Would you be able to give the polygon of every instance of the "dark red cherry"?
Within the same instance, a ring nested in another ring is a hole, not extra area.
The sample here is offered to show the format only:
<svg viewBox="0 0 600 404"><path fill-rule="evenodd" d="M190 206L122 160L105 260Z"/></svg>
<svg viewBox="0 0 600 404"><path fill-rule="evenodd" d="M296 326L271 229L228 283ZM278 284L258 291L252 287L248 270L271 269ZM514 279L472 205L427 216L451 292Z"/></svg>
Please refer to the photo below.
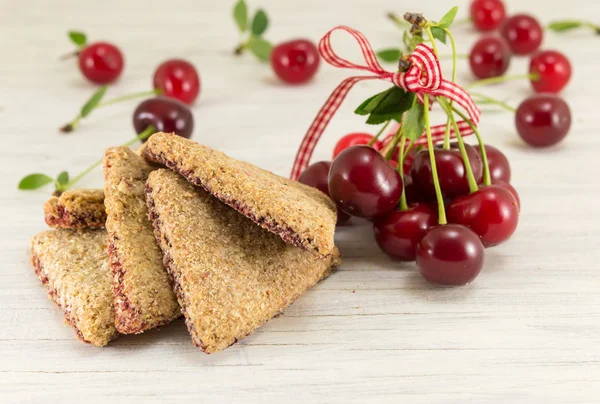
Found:
<svg viewBox="0 0 600 404"><path fill-rule="evenodd" d="M388 255L393 258L403 261L414 261L416 257L416 248L428 229L437 224L437 214L430 206L423 204L410 207L407 211L395 210L380 219L376 220L373 227L375 238L380 248Z"/></svg>
<svg viewBox="0 0 600 404"><path fill-rule="evenodd" d="M163 95L168 97L177 99L189 105L193 103L198 96L200 89L200 80L197 72L195 68L190 62L180 59L170 59L159 65L154 74L153 81L153 85L155 89L160 89Z"/></svg>
<svg viewBox="0 0 600 404"><path fill-rule="evenodd" d="M488 31L493 30L499 27L505 19L506 15L504 4L501 0L474 0L471 4L470 13L471 19L476 28L480 31Z"/></svg>
<svg viewBox="0 0 600 404"><path fill-rule="evenodd" d="M430 283L440 286L458 286L470 283L477 277L483 267L484 257L484 247L480 239L473 231L461 225L449 224L430 228L417 247L416 257L417 265L422 276Z"/></svg>
<svg viewBox="0 0 600 404"><path fill-rule="evenodd" d="M511 175L511 169L510 164L506 156L498 149L490 145L485 145L485 148L492 182L498 180L510 183ZM477 152L480 152L479 148L476 148Z"/></svg>
<svg viewBox="0 0 600 404"><path fill-rule="evenodd" d="M521 203L519 195L515 188L509 183L500 180L496 180L492 182L493 184L506 189L507 190L511 193L517 203L520 212L521 204Z"/></svg>
<svg viewBox="0 0 600 404"><path fill-rule="evenodd" d="M342 151L352 146L359 145L366 145L371 142L374 136L368 133L357 132L348 134L339 139L334 148L333 153L333 158L337 157ZM383 144L378 140L373 143L372 147L377 150L381 150L383 148Z"/></svg>
<svg viewBox="0 0 600 404"><path fill-rule="evenodd" d="M306 82L314 76L318 69L320 63L320 59L317 47L311 41L303 39L298 39L282 43L273 48L270 57L271 65L276 75L282 80L288 83L297 84Z"/></svg>
<svg viewBox="0 0 600 404"><path fill-rule="evenodd" d="M308 166L298 179L299 182L318 189L329 197L328 180L328 176L331 165L331 162L325 161L321 161ZM338 208L337 212L338 216L337 223L339 225L346 223L350 218L350 216Z"/></svg>
<svg viewBox="0 0 600 404"><path fill-rule="evenodd" d="M120 75L124 66L124 58L119 48L112 44L104 42L97 42L87 46L79 53L78 57L80 70L87 79L97 84L106 84L114 82Z"/></svg>
<svg viewBox="0 0 600 404"><path fill-rule="evenodd" d="M469 61L472 73L478 78L482 79L499 76L503 75L509 67L511 56L509 47L503 39L493 36L480 38L473 46L469 55Z"/></svg>
<svg viewBox="0 0 600 404"><path fill-rule="evenodd" d="M445 197L451 197L467 194L470 192L465 166L457 144L452 144L451 150L434 149L437 170L441 189ZM413 182L421 194L427 198L435 197L435 191L429 154L429 150L421 150L416 154L411 171L411 175ZM470 145L465 145L474 176L476 181L480 182L482 178L483 168L480 157L476 150Z"/></svg>
<svg viewBox="0 0 600 404"><path fill-rule="evenodd" d="M157 131L172 133L189 139L193 131L194 123L193 116L188 106L174 99L161 96L145 100L138 105L133 115L133 123L135 130L138 134L142 133L149 125L153 126Z"/></svg>
<svg viewBox="0 0 600 404"><path fill-rule="evenodd" d="M384 215L394 209L401 196L402 190L402 179L398 172L389 164L381 154L371 147L359 145L344 150L334 159L329 174L329 189L331 197L340 209L351 215L366 218L373 218Z"/></svg>
<svg viewBox="0 0 600 404"><path fill-rule="evenodd" d="M539 79L531 79L530 82L536 92L541 93L545 92L550 93L558 93L567 85L571 77L572 72L571 65L567 57L563 54L557 51L550 50L537 53L530 61L529 72L532 74L537 73Z"/></svg>
<svg viewBox="0 0 600 404"><path fill-rule="evenodd" d="M530 145L536 147L544 147L553 145L561 141L568 134L571 124L571 113L568 105L563 99L551 94L539 94L531 97L522 102L519 106L515 115L516 128L519 134L524 141Z"/></svg>
<svg viewBox="0 0 600 404"><path fill-rule="evenodd" d="M521 55L529 54L537 50L541 45L543 38L543 29L539 22L532 16L525 14L516 14L507 19L502 28L501 33L503 37L507 42L511 50L514 54Z"/></svg>
<svg viewBox="0 0 600 404"><path fill-rule="evenodd" d="M447 216L450 223L460 224L468 227L481 237L483 245L489 247L500 244L508 240L516 229L518 223L519 209L517 201L506 188L495 185L479 188L481 189L473 193L455 198L447 207Z"/></svg>

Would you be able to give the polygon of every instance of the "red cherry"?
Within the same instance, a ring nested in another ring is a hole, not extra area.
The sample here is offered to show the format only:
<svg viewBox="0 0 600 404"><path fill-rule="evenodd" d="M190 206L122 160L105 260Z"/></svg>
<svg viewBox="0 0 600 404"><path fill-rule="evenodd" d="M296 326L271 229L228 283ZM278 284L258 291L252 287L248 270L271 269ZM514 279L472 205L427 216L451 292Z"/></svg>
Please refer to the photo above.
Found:
<svg viewBox="0 0 600 404"><path fill-rule="evenodd" d="M124 66L124 59L120 50L115 46L109 43L103 42L98 42L86 46L79 54L79 66L81 71L86 78L91 81L98 84L107 84L113 82L118 78L122 71Z"/></svg>
<svg viewBox="0 0 600 404"><path fill-rule="evenodd" d="M155 97L141 102L133 113L133 122L136 133L140 134L150 125L158 131L170 133L173 132L177 135L190 139L194 126L194 122L192 113L186 104L171 98L163 97Z"/></svg>
<svg viewBox="0 0 600 404"><path fill-rule="evenodd" d="M434 149L436 165L441 189L444 196L449 197L460 195L468 194L470 190L467 178L465 166L460 152L457 148L457 144L452 144L453 149L447 150L440 149L438 148ZM425 198L435 197L435 191L432 173L430 156L428 150L421 150L416 155L411 171L411 175L413 182L419 191ZM482 178L483 168L481 160L479 155L472 146L466 144L465 148L467 152L474 176L476 181L480 182Z"/></svg>
<svg viewBox="0 0 600 404"><path fill-rule="evenodd" d="M389 214L375 222L373 227L375 238L380 248L388 255L393 258L403 261L414 261L416 257L416 248L428 229L437 224L437 213L427 205L421 204L412 207L405 211L395 210Z"/></svg>
<svg viewBox="0 0 600 404"><path fill-rule="evenodd" d="M480 31L489 31L498 28L504 20L506 16L505 8L503 2L500 0L475 0L471 3L470 14L471 18L476 28Z"/></svg>
<svg viewBox="0 0 600 404"><path fill-rule="evenodd" d="M493 184L504 188L510 192L515 199L517 203L520 212L521 204L521 203L519 195L515 188L509 183L500 180L496 180L492 182L494 183Z"/></svg>
<svg viewBox="0 0 600 404"><path fill-rule="evenodd" d="M543 147L553 145L561 141L567 134L571 125L571 113L568 105L563 99L551 94L540 94L531 97L522 102L518 108L515 117L516 127L519 134L525 142L534 147Z"/></svg>
<svg viewBox="0 0 600 404"><path fill-rule="evenodd" d="M507 42L510 48L514 54L521 55L529 54L537 50L541 45L543 38L543 29L539 22L532 16L524 14L517 14L507 19L502 28L501 33L503 37Z"/></svg>
<svg viewBox="0 0 600 404"><path fill-rule="evenodd" d="M332 200L347 213L351 215L366 218L372 218L384 215L394 209L401 196L402 188L402 179L398 172L390 166L383 156L371 147L358 145L350 147L338 155L333 162L329 174L329 189Z"/></svg>
<svg viewBox="0 0 600 404"><path fill-rule="evenodd" d="M326 161L322 161L313 164L307 167L298 179L299 182L318 189L329 197L328 180L328 176L331 165L331 162ZM340 225L346 223L350 218L350 216L338 208L337 213L337 224Z"/></svg>
<svg viewBox="0 0 600 404"><path fill-rule="evenodd" d="M352 146L359 145L366 145L375 137L368 133L357 132L348 134L339 139L334 148L333 153L333 158L337 157L342 151ZM372 147L377 150L381 150L383 148L383 144L378 140L373 143Z"/></svg>
<svg viewBox="0 0 600 404"><path fill-rule="evenodd" d="M472 231L464 226L453 224L431 227L417 246L416 257L417 265L422 276L430 283L440 286L458 286L467 284L473 281L482 270L484 259L484 247L479 237Z"/></svg>
<svg viewBox="0 0 600 404"><path fill-rule="evenodd" d="M511 169L510 164L506 156L498 149L490 145L484 145L486 152L490 173L491 178L492 182L497 181L503 181L510 184L511 174ZM477 152L479 153L479 148L476 148Z"/></svg>
<svg viewBox="0 0 600 404"><path fill-rule="evenodd" d="M311 41L303 39L298 39L279 44L272 50L270 58L272 68L277 76L282 80L288 83L297 84L306 82L312 78L318 69L320 63L320 59L317 47Z"/></svg>
<svg viewBox="0 0 600 404"><path fill-rule="evenodd" d="M170 59L159 65L154 74L153 83L154 88L162 90L162 95L179 100L190 105L197 99L200 89L200 80L197 72L195 68L190 62L180 59Z"/></svg>
<svg viewBox="0 0 600 404"><path fill-rule="evenodd" d="M480 237L484 246L489 247L500 244L508 240L516 229L518 223L519 209L516 199L506 188L495 185L481 188L477 191L471 194L458 197L451 201L447 209L447 216L450 223L460 224L468 227Z"/></svg>
<svg viewBox="0 0 600 404"><path fill-rule="evenodd" d="M470 52L469 57L469 61L472 72L477 78L482 79L494 77L503 75L509 67L511 55L510 50L505 41L500 38L492 36L488 36L480 39L475 43Z"/></svg>
<svg viewBox="0 0 600 404"><path fill-rule="evenodd" d="M570 79L572 71L570 62L565 55L557 51L542 51L534 56L530 61L529 74L538 73L539 79L530 81L535 91L539 93L545 92L554 93L560 92L568 83Z"/></svg>

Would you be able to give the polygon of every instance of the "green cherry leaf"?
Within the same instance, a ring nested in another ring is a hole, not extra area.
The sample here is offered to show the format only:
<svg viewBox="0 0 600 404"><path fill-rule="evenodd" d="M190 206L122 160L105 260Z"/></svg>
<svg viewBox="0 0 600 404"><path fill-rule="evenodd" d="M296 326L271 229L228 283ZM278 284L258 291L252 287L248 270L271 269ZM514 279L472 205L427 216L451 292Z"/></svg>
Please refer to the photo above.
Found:
<svg viewBox="0 0 600 404"><path fill-rule="evenodd" d="M47 175L39 173L36 173L25 176L18 184L18 189L23 190L34 190L42 187L50 183L54 182L53 178Z"/></svg>
<svg viewBox="0 0 600 404"><path fill-rule="evenodd" d="M87 116L100 102L105 94L107 90L108 86L104 85L97 90L84 105L81 110L80 114L82 118Z"/></svg>
<svg viewBox="0 0 600 404"><path fill-rule="evenodd" d="M403 33L403 37L402 39L405 46L409 53L412 52L412 40L408 31L409 30L405 30Z"/></svg>
<svg viewBox="0 0 600 404"><path fill-rule="evenodd" d="M69 30L68 35L70 39L77 47L81 48L85 47L87 43L87 39L86 35L82 32L78 31L70 31Z"/></svg>
<svg viewBox="0 0 600 404"><path fill-rule="evenodd" d="M555 21L550 23L547 27L548 29L553 31L556 32L562 32L571 30L579 28L582 26L582 23L577 21L572 21L567 20L563 21Z"/></svg>
<svg viewBox="0 0 600 404"><path fill-rule="evenodd" d="M273 46L270 42L261 38L253 37L250 42L250 49L257 58L262 61L268 61L272 50Z"/></svg>
<svg viewBox="0 0 600 404"><path fill-rule="evenodd" d="M445 31L441 28L437 27L431 27L431 32L434 38L445 44L446 44L447 35Z"/></svg>
<svg viewBox="0 0 600 404"><path fill-rule="evenodd" d="M437 25L441 28L446 28L446 29L450 27L454 21L458 11L458 6L455 6L449 10L442 18Z"/></svg>
<svg viewBox="0 0 600 404"><path fill-rule="evenodd" d="M402 53L400 49L396 48L390 48L386 49L383 49L377 52L376 54L379 59L385 62L398 62L398 60L402 57Z"/></svg>
<svg viewBox="0 0 600 404"><path fill-rule="evenodd" d="M66 171L62 171L57 177L56 181L59 185L63 186L69 183L69 173Z"/></svg>
<svg viewBox="0 0 600 404"><path fill-rule="evenodd" d="M374 111L374 110L379 104L392 90L392 88L386 90L371 97L364 101L354 112L359 115L368 115Z"/></svg>
<svg viewBox="0 0 600 404"><path fill-rule="evenodd" d="M413 103L414 97L414 93L408 92L398 87L393 86L387 91L385 96L377 105L373 110L367 120L366 124L379 124L393 119L398 122L402 121L404 112L410 109Z"/></svg>
<svg viewBox="0 0 600 404"><path fill-rule="evenodd" d="M406 114L402 123L402 132L405 137L412 141L417 140L423 133L425 127L424 110L424 106L420 102L416 102L410 109Z"/></svg>
<svg viewBox="0 0 600 404"><path fill-rule="evenodd" d="M238 0L234 6L233 11L233 16L238 28L242 33L247 30L248 22L248 17L247 6L245 0Z"/></svg>
<svg viewBox="0 0 600 404"><path fill-rule="evenodd" d="M262 9L259 9L254 16L252 23L251 30L252 34L256 36L261 36L265 32L267 28L269 23L267 15Z"/></svg>

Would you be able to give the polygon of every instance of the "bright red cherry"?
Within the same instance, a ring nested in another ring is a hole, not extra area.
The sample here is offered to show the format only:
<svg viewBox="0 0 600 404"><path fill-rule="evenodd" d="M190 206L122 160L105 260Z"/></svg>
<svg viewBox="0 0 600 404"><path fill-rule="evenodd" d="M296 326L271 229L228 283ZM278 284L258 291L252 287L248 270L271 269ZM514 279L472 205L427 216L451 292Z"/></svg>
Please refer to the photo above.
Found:
<svg viewBox="0 0 600 404"><path fill-rule="evenodd" d="M170 59L159 65L154 74L153 81L154 88L162 90L162 95L179 100L189 105L193 103L199 95L200 87L200 80L197 72L195 68L190 62L180 59Z"/></svg>
<svg viewBox="0 0 600 404"><path fill-rule="evenodd" d="M480 239L473 231L461 225L449 224L430 228L417 247L416 257L417 265L422 276L430 283L440 286L458 286L470 283L477 277L483 267L484 257L484 247Z"/></svg>
<svg viewBox="0 0 600 404"><path fill-rule="evenodd" d="M490 145L485 145L486 154L490 171L490 174L492 182L500 180L510 184L511 174L511 169L510 164L506 156L498 149ZM477 152L479 152L479 148L476 148Z"/></svg>
<svg viewBox="0 0 600 404"><path fill-rule="evenodd" d="M516 127L519 134L525 142L534 147L544 147L553 145L561 141L567 134L571 125L571 113L568 105L563 99L551 94L540 94L531 97L522 102L518 108L515 117Z"/></svg>
<svg viewBox="0 0 600 404"><path fill-rule="evenodd" d="M87 79L97 84L106 84L114 82L120 75L124 66L124 59L120 50L112 44L104 42L98 42L86 46L78 55L80 70Z"/></svg>
<svg viewBox="0 0 600 404"><path fill-rule="evenodd" d="M303 39L299 39L279 44L272 50L270 58L272 68L277 76L282 80L288 83L297 84L306 82L314 76L318 69L320 63L320 59L317 47L311 41Z"/></svg>
<svg viewBox="0 0 600 404"><path fill-rule="evenodd" d="M532 16L524 14L516 14L506 20L502 28L501 33L503 37L507 42L510 48L514 54L521 55L529 54L537 50L541 45L543 38L543 29L539 22Z"/></svg>
<svg viewBox="0 0 600 404"><path fill-rule="evenodd" d="M501 0L474 0L471 4L470 15L474 25L480 31L488 31L493 30L499 27L506 17L506 13L504 5Z"/></svg>
<svg viewBox="0 0 600 404"><path fill-rule="evenodd" d="M177 135L187 138L191 137L194 125L193 115L187 105L174 99L161 96L145 100L140 103L134 112L133 117L133 122L136 133L141 134L148 126L152 126L158 131L170 133L173 132Z"/></svg>
<svg viewBox="0 0 600 404"><path fill-rule="evenodd" d="M307 167L298 179L299 182L318 189L329 197L328 178L331 162L326 161L322 161L313 164ZM337 222L338 226L345 223L350 219L350 216L338 208L337 213L338 217Z"/></svg>
<svg viewBox="0 0 600 404"><path fill-rule="evenodd" d="M366 218L373 218L384 215L394 209L401 196L402 190L402 179L398 172L389 164L381 154L371 147L359 145L350 147L338 155L333 162L329 174L329 189L331 197L340 209L351 215Z"/></svg>
<svg viewBox="0 0 600 404"><path fill-rule="evenodd" d="M538 53L530 60L529 73L537 73L540 77L536 80L529 80L537 93L547 92L552 93L558 93L567 85L571 77L572 71L570 62L565 55L557 51L550 50L544 51Z"/></svg>
<svg viewBox="0 0 600 404"><path fill-rule="evenodd" d="M393 258L403 261L414 261L416 257L416 248L428 229L437 224L437 213L430 207L424 204L420 204L409 208L405 211L395 210L390 213L381 219L377 219L373 226L375 238L380 248L388 255Z"/></svg>
<svg viewBox="0 0 600 404"><path fill-rule="evenodd" d="M500 180L496 180L492 182L493 184L504 188L510 192L515 199L517 203L520 212L521 204L521 203L519 195L515 188L509 183Z"/></svg>
<svg viewBox="0 0 600 404"><path fill-rule="evenodd" d="M339 139L334 148L333 153L333 158L337 157L342 151L352 146L359 145L366 145L375 137L368 133L357 132L348 134ZM372 147L377 150L381 150L383 148L383 144L378 140L373 143Z"/></svg>
<svg viewBox="0 0 600 404"><path fill-rule="evenodd" d="M434 149L436 165L441 189L444 196L449 197L460 195L468 194L470 190L467 177L466 170L462 157L457 145L453 144L451 150ZM435 192L429 150L421 150L416 154L411 171L411 175L413 182L421 194L426 198L435 197ZM483 166L479 155L472 146L466 144L465 147L475 179L478 183L482 178Z"/></svg>
<svg viewBox="0 0 600 404"><path fill-rule="evenodd" d="M503 75L509 67L511 55L509 47L503 39L492 36L488 36L480 39L475 43L470 52L469 57L469 61L472 72L477 78L482 79L494 77Z"/></svg>
<svg viewBox="0 0 600 404"><path fill-rule="evenodd" d="M480 237L484 246L489 247L500 244L508 240L516 229L518 223L519 209L516 199L506 188L496 185L481 188L477 191L468 195L460 196L451 201L447 209L447 216L450 223L460 224L468 227Z"/></svg>

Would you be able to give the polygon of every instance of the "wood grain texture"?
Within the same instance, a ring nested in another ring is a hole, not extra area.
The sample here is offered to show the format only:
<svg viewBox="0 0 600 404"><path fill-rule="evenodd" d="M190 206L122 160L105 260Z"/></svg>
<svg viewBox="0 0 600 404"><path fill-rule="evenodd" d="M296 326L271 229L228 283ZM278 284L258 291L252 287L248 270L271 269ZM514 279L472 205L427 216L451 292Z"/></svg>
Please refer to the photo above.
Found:
<svg viewBox="0 0 600 404"><path fill-rule="evenodd" d="M123 336L104 350L78 343L35 277L28 258L29 237L45 228L41 207L50 191L17 192L16 182L28 172L58 173L67 168L73 175L102 156L104 148L126 142L133 135L131 117L136 101L94 112L72 135L58 135L57 128L73 117L94 88L82 80L74 64L57 62L57 57L71 49L64 33L70 28L84 29L92 39L116 41L125 51L126 68L122 78L109 92L114 96L147 89L155 66L168 57L185 56L201 70L202 95L195 107L195 140L287 176L297 145L326 96L348 72L322 66L316 80L305 86L288 88L275 80L268 66L261 66L249 55L235 60L229 52L239 40L230 16L231 0L116 1L36 0L25 2L0 0L0 123L2 174L0 178L0 252L3 259L0 284L0 402L125 402L129 403L188 402L384 402L571 403L596 402L600 388L600 218L596 212L600 203L598 151L600 144L597 99L600 54L599 39L587 33L547 34L544 47L566 50L574 65L575 76L564 94L573 109L573 126L567 141L555 148L536 152L523 146L516 135L510 113L485 112L481 128L488 142L503 149L512 162L514 182L524 202L519 229L510 243L487 251L485 270L473 285L458 289L436 289L425 284L413 265L393 263L378 251L366 221L339 230L336 239L345 261L337 272L297 301L284 314L238 344L215 356L206 356L192 345L182 320L139 336ZM252 6L264 6L273 21L267 36L277 41L303 35L316 41L327 29L344 22L363 31L376 48L393 46L402 36L384 17L385 11L419 11L438 19L451 3L424 0L406 10L397 1L319 0L252 0ZM328 159L336 138L350 131L369 130L351 110L367 96L385 87L386 83L361 83L352 91L318 147L315 159ZM544 20L584 17L600 22L600 3L594 0L578 0L575 7L548 0L508 1L511 11L531 11ZM515 105L530 93L527 82L481 89ZM467 26L456 30L460 53L466 53L477 37ZM360 56L352 41L336 36L333 45L350 58ZM101 169L81 182L80 187L101 187ZM514 58L510 73L524 73L528 63L527 58ZM471 81L466 61L459 61L461 83ZM468 1L456 0L464 15Z"/></svg>

